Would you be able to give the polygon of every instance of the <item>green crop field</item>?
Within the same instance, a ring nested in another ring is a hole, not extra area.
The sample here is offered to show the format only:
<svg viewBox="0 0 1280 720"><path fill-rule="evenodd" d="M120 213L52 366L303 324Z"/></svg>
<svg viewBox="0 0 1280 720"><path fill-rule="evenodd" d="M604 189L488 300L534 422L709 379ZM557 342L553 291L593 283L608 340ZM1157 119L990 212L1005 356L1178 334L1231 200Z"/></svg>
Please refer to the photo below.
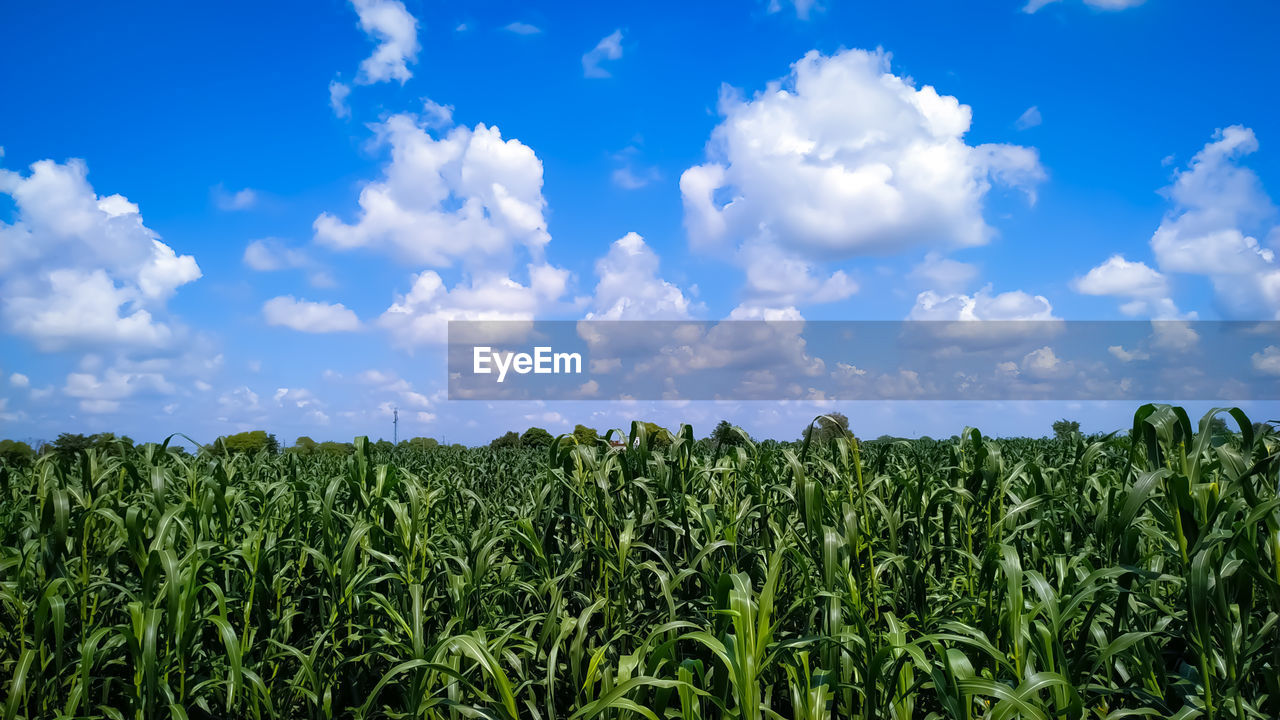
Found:
<svg viewBox="0 0 1280 720"><path fill-rule="evenodd" d="M578 444L568 435L541 449L378 448L361 438L350 455L236 454L214 446L192 456L155 444L44 457L0 472L0 713L10 718L742 718L1280 718L1280 510L1276 474L1280 435L1236 411L1222 413L1232 431L1215 433L1209 416L1194 425L1180 408L1148 405L1136 411L1132 432L1093 438L995 440L968 428L950 440L858 442L849 436L804 443L709 445L687 428L657 436L637 422L625 448Z"/></svg>

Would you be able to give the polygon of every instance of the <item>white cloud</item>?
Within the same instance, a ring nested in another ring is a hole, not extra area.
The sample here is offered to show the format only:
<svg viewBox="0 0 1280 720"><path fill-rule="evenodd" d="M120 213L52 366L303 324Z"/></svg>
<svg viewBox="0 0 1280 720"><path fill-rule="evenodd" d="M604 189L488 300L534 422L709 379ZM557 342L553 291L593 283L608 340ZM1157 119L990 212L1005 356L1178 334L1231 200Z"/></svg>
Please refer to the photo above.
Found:
<svg viewBox="0 0 1280 720"><path fill-rule="evenodd" d="M404 347L445 342L448 320L532 320L539 308L563 295L568 272L542 265L530 268L532 282L526 287L502 273L487 273L476 276L468 283L447 288L440 276L434 271L425 271L417 275L409 292L395 297L395 302L378 318L378 325L390 332L396 344Z"/></svg>
<svg viewBox="0 0 1280 720"><path fill-rule="evenodd" d="M11 196L16 208L14 224L0 223L0 294L5 318L13 331L32 338L45 350L86 342L149 346L167 345L174 337L176 329L154 317L178 288L202 276L194 257L177 253L144 224L138 207L120 195L99 197L87 181L87 165L78 159L61 164L46 159L32 164L28 175L0 168L0 192Z"/></svg>
<svg viewBox="0 0 1280 720"><path fill-rule="evenodd" d="M913 267L908 277L920 280L931 289L945 294L961 292L977 278L978 268L974 265L947 258L935 251L926 254L922 262Z"/></svg>
<svg viewBox="0 0 1280 720"><path fill-rule="evenodd" d="M302 250L288 247L274 238L266 238L250 242L246 248L242 258L245 265L256 271L264 272L275 271L292 268L302 268L310 265L310 261Z"/></svg>
<svg viewBox="0 0 1280 720"><path fill-rule="evenodd" d="M1272 345L1265 348L1260 352L1251 354L1252 365L1254 369L1265 374L1276 376L1280 376L1280 348Z"/></svg>
<svg viewBox="0 0 1280 720"><path fill-rule="evenodd" d="M109 368L101 376L84 372L68 374L63 390L64 395L79 399L79 407L85 412L97 414L117 412L121 401L139 394L170 395L175 391L175 387L162 374L153 372L134 372L122 371L116 368Z"/></svg>
<svg viewBox="0 0 1280 720"><path fill-rule="evenodd" d="M825 277L815 274L821 272L817 264L809 260L787 252L773 243L749 240L738 251L735 257L746 273L745 293L748 297L748 304L778 307L814 303L834 302L848 298L857 292L859 286L840 269Z"/></svg>
<svg viewBox="0 0 1280 720"><path fill-rule="evenodd" d="M1175 173L1173 184L1165 191L1172 204L1150 241L1156 262L1161 271L1208 276L1222 309L1231 316L1280 319L1280 270L1273 248L1262 246L1254 234L1280 237L1280 228L1266 226L1276 212L1256 173L1240 165L1241 159L1257 150L1259 144L1252 130L1238 125L1218 131L1210 142L1194 156L1186 169Z"/></svg>
<svg viewBox="0 0 1280 720"><path fill-rule="evenodd" d="M81 400L79 406L82 411L93 414L108 414L116 412L119 408L120 403L118 401L104 400Z"/></svg>
<svg viewBox="0 0 1280 720"><path fill-rule="evenodd" d="M749 304L742 304L732 309L727 318L734 321L743 320L751 320L771 322L793 322L805 320L800 312L794 306L782 307L766 307Z"/></svg>
<svg viewBox="0 0 1280 720"><path fill-rule="evenodd" d="M458 126L435 138L428 129L442 120L437 110L421 118L410 114L395 114L377 127L379 142L390 146L391 156L382 179L369 183L360 191L358 220L351 225L326 212L314 221L316 242L340 250L368 247L382 248L415 265L447 266L459 259L485 265L494 259L510 255L516 243L538 255L549 240L544 215L542 163L531 149L514 139L504 141L498 128L479 124L473 129Z"/></svg>
<svg viewBox="0 0 1280 720"><path fill-rule="evenodd" d="M461 267L461 278L451 290L438 272L427 270L414 275L411 290L397 297L376 323L391 333L397 346L443 342L448 319L530 319L536 311L559 300L567 288L570 273L543 261L545 245L550 241L544 216L546 202L542 194L542 164L532 150L515 139L503 140L499 130L481 124L472 129L460 126L449 128L451 109L428 101L422 115L396 114L377 127L380 142L390 145L391 157L380 180L367 184L360 193L358 219L351 225L326 212L314 221L316 242L340 250L366 247L385 250L410 266ZM528 280L515 278L521 272Z"/></svg>
<svg viewBox="0 0 1280 720"><path fill-rule="evenodd" d="M887 53L847 50L828 57L812 51L793 65L790 75L747 100L727 89L720 100L721 124L712 132L707 163L687 169L680 181L688 233L693 247L725 254L725 244L738 244L735 260L749 269L753 261L793 256L821 262L863 255L895 253L912 246L976 246L988 242L995 233L983 218L983 202L994 183L1024 191L1030 199L1044 175L1035 149L1006 144L969 145L963 140L971 121L971 108L929 86L917 87L908 79L891 74ZM764 290L750 284L772 276L767 266L757 273L748 272L748 294Z"/></svg>
<svg viewBox="0 0 1280 720"><path fill-rule="evenodd" d="M586 314L586 319L609 320L630 320L683 319L689 317L690 302L678 287L659 276L659 258L638 233L630 232L611 244L608 254L596 261L595 270L599 280L595 289L593 311Z"/></svg>
<svg viewBox="0 0 1280 720"><path fill-rule="evenodd" d="M352 331L359 328L359 321L355 313L341 304L331 304L296 299L292 296L280 296L268 300L263 306L263 315L269 325L287 327L301 332L319 333Z"/></svg>
<svg viewBox="0 0 1280 720"><path fill-rule="evenodd" d="M1146 0L1083 0L1084 4L1094 9L1106 11L1119 11L1140 5ZM1027 4L1021 9L1025 13L1032 14L1044 7L1061 0L1028 0Z"/></svg>
<svg viewBox="0 0 1280 720"><path fill-rule="evenodd" d="M518 21L507 24L503 29L514 34L523 35L533 35L542 33L541 29L536 26L529 23Z"/></svg>
<svg viewBox="0 0 1280 720"><path fill-rule="evenodd" d="M233 192L227 191L221 184L214 187L212 192L215 204L219 209L226 211L244 210L252 207L258 200L257 192L249 187Z"/></svg>
<svg viewBox="0 0 1280 720"><path fill-rule="evenodd" d="M1098 296L1116 296L1129 299L1120 308L1125 315L1140 315L1145 314L1162 319L1171 319L1181 317L1178 309L1172 299L1168 280L1163 274L1141 262L1127 260L1119 253L1072 281L1072 288L1083 294Z"/></svg>
<svg viewBox="0 0 1280 720"><path fill-rule="evenodd" d="M401 0L351 0L358 15L361 29L378 43L372 55L361 63L357 83L368 84L397 80L402 84L413 76L407 65L415 63L420 46L417 37L417 20L408 12ZM331 103L333 89L331 85Z"/></svg>
<svg viewBox="0 0 1280 720"><path fill-rule="evenodd" d="M985 321L1043 321L1058 320L1052 314L1052 304L1042 295L1033 295L1017 290L992 295L989 285L973 295L955 293L949 294L927 291L920 293L908 317L909 320L966 321L980 320Z"/></svg>
<svg viewBox="0 0 1280 720"><path fill-rule="evenodd" d="M1045 346L1026 354L1023 359L1021 366L1022 372L1033 378L1043 380L1064 378L1074 374L1075 370L1072 364L1057 357L1051 347Z"/></svg>
<svg viewBox="0 0 1280 720"><path fill-rule="evenodd" d="M1155 348L1181 352L1188 350L1197 345L1200 339L1199 334L1192 328L1188 322L1176 320L1152 322L1151 346Z"/></svg>
<svg viewBox="0 0 1280 720"><path fill-rule="evenodd" d="M349 86L336 80L332 80L329 85L329 89L330 107L335 116L339 118L349 118L352 114L346 102L351 90Z"/></svg>
<svg viewBox="0 0 1280 720"><path fill-rule="evenodd" d="M781 11L784 3L793 7L797 17L801 20L806 20L810 19L812 11L816 9L821 10L822 6L815 0L770 0L768 7L768 13L776 13Z"/></svg>
<svg viewBox="0 0 1280 720"><path fill-rule="evenodd" d="M1168 282L1162 274L1141 262L1127 261L1121 254L1116 254L1100 265L1092 269L1084 276L1075 280L1073 286L1080 293L1091 295L1151 296L1160 297L1169 295Z"/></svg>
<svg viewBox="0 0 1280 720"><path fill-rule="evenodd" d="M1015 123L1015 127L1019 130L1024 130L1039 126L1042 122L1042 116L1037 106L1031 106L1019 117Z"/></svg>
<svg viewBox="0 0 1280 720"><path fill-rule="evenodd" d="M333 288L338 284L329 271L323 268L302 249L291 247L274 238L266 238L249 242L242 257L244 264L254 270L261 272L270 272L291 269L307 270L307 278L310 285L317 288Z"/></svg>
<svg viewBox="0 0 1280 720"><path fill-rule="evenodd" d="M15 373L17 372L11 374L9 379L11 386L19 388L28 388L30 384L29 377L21 373Z"/></svg>
<svg viewBox="0 0 1280 720"><path fill-rule="evenodd" d="M613 159L618 165L611 174L611 179L616 186L629 190L640 189L660 179L662 175L656 167L646 167L639 163L641 152L639 145L633 144L613 155Z"/></svg>
<svg viewBox="0 0 1280 720"><path fill-rule="evenodd" d="M620 28L599 41L595 47L582 56L582 65L585 78L607 78L611 76L608 70L601 67L601 63L607 60L617 60L623 57L623 51L621 43L623 35Z"/></svg>
<svg viewBox="0 0 1280 720"><path fill-rule="evenodd" d="M611 175L611 179L615 185L624 189L631 190L643 188L661 177L656 168L647 168L638 170L627 164L614 169Z"/></svg>
<svg viewBox="0 0 1280 720"><path fill-rule="evenodd" d="M238 418L243 418L246 414L260 410L259 395L246 386L241 386L223 394L218 399L219 405L223 411Z"/></svg>
<svg viewBox="0 0 1280 720"><path fill-rule="evenodd" d="M1150 358L1149 354L1143 351L1137 349L1133 350L1127 350L1122 346L1118 345L1108 346L1108 352L1122 362L1126 363L1138 360L1146 360Z"/></svg>
<svg viewBox="0 0 1280 720"><path fill-rule="evenodd" d="M291 406L300 409L313 408L323 405L311 391L305 388L292 388L282 387L277 389L273 396L273 400L277 406Z"/></svg>

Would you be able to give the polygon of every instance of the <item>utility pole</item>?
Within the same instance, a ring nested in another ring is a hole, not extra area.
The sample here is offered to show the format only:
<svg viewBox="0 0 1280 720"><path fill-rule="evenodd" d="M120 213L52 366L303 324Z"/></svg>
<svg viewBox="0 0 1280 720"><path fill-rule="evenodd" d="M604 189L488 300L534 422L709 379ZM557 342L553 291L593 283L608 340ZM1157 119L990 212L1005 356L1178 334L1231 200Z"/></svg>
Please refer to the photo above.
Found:
<svg viewBox="0 0 1280 720"><path fill-rule="evenodd" d="M398 445L398 408L393 408L393 432L394 444Z"/></svg>

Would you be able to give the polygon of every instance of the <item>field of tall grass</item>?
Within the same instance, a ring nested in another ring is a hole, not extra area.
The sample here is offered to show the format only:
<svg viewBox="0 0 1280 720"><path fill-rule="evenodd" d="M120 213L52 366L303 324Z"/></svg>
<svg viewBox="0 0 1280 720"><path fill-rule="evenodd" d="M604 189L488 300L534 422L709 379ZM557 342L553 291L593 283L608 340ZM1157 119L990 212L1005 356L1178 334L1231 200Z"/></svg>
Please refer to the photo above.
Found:
<svg viewBox="0 0 1280 720"><path fill-rule="evenodd" d="M705 448L685 426L661 444L636 422L623 449L560 438L547 449L380 450L361 438L350 457L174 452L162 445L39 459L30 467L0 469L0 715L11 718L706 718L1280 718L1280 513L1276 464L1280 435L1236 411L1223 411L1235 432L1217 436L1177 407L1147 405L1136 411L1132 432L1091 439L994 440L968 428L951 441L765 443Z"/></svg>

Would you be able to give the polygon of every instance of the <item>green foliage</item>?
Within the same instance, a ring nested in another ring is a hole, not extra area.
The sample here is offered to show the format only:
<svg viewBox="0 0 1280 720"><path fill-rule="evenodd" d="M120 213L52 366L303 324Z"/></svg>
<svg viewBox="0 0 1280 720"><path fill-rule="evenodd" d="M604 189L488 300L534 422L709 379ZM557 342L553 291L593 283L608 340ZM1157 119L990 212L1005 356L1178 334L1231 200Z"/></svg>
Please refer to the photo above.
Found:
<svg viewBox="0 0 1280 720"><path fill-rule="evenodd" d="M520 447L520 435L514 431L509 431L504 434L494 439L489 445L490 449L512 448Z"/></svg>
<svg viewBox="0 0 1280 720"><path fill-rule="evenodd" d="M829 443L832 439L849 436L849 419L842 413L834 411L817 418L806 428L802 438L811 433L811 441L821 444Z"/></svg>
<svg viewBox="0 0 1280 720"><path fill-rule="evenodd" d="M572 433L578 444L585 445L593 445L598 442L599 436L598 431L580 424L576 424Z"/></svg>
<svg viewBox="0 0 1280 720"><path fill-rule="evenodd" d="M1089 440L990 439L969 428L951 440L860 443L846 435L800 444L767 441L718 453L699 453L686 426L659 449L648 426L634 422L624 448L559 442L554 458L544 450L404 446L378 450L364 438L306 454L177 454L152 445L0 469L0 710L5 718L355 718L624 720L657 719L1095 720L1150 717L1249 720L1280 717L1280 500L1275 487L1280 434L1232 410L1223 435L1208 415L1195 426L1179 407L1139 407L1130 433Z"/></svg>
<svg viewBox="0 0 1280 720"><path fill-rule="evenodd" d="M656 449L664 449L668 447L672 444L674 437L670 431L652 422L643 422L642 424L645 428L648 440L649 446Z"/></svg>
<svg viewBox="0 0 1280 720"><path fill-rule="evenodd" d="M1056 440L1063 441L1070 439L1074 434L1079 433L1080 425L1078 421L1072 421L1065 419L1061 419L1052 423L1052 429Z"/></svg>
<svg viewBox="0 0 1280 720"><path fill-rule="evenodd" d="M322 455L333 457L341 457L350 455L355 452L355 447L353 443L341 443L333 441L326 441L319 443L316 447L316 453Z"/></svg>
<svg viewBox="0 0 1280 720"><path fill-rule="evenodd" d="M132 448L134 443L128 436L117 436L113 433L105 432L87 436L82 434L66 433L61 433L55 441L49 444L47 449L64 458L74 458L78 453L91 449L101 453L121 452Z"/></svg>
<svg viewBox="0 0 1280 720"><path fill-rule="evenodd" d="M550 445L554 438L549 431L538 427L529 427L520 437L520 444L525 447L536 448L544 448Z"/></svg>
<svg viewBox="0 0 1280 720"><path fill-rule="evenodd" d="M272 455L278 454L279 448L278 442L274 434L270 434L262 430L254 430L221 437L215 444L220 444L229 454L242 453L251 455L262 452Z"/></svg>
<svg viewBox="0 0 1280 720"><path fill-rule="evenodd" d="M93 447L94 441L90 436L86 436L82 434L68 433L60 433L56 440L49 444L49 449L57 454L68 457L74 456L78 453Z"/></svg>
<svg viewBox="0 0 1280 720"><path fill-rule="evenodd" d="M422 437L417 437L406 440L400 442L400 446L408 449L419 450L427 450L437 448L439 445L438 441L432 438Z"/></svg>
<svg viewBox="0 0 1280 720"><path fill-rule="evenodd" d="M35 460L35 452L27 443L8 439L0 440L0 461L12 467L25 467Z"/></svg>
<svg viewBox="0 0 1280 720"><path fill-rule="evenodd" d="M747 444L748 439L740 428L736 428L726 420L721 420L715 427L708 439L709 439L712 448L723 448L743 446Z"/></svg>

